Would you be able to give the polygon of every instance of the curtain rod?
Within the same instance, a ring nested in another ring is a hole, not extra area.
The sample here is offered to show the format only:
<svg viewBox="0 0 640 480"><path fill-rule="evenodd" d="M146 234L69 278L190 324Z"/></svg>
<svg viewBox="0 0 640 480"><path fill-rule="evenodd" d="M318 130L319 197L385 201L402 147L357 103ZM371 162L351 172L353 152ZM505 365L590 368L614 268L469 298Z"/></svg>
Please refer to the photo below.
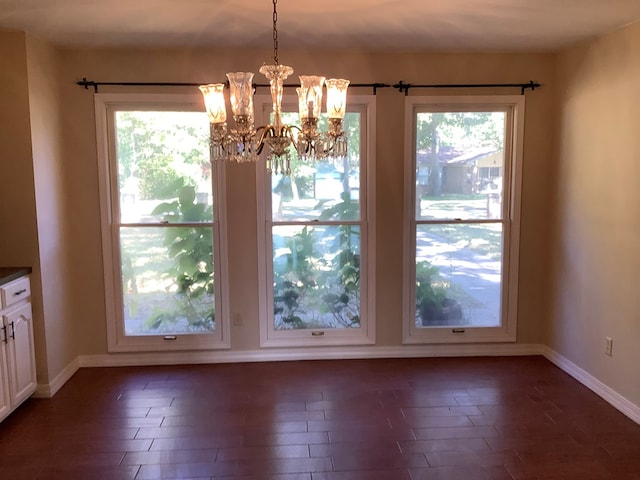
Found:
<svg viewBox="0 0 640 480"><path fill-rule="evenodd" d="M200 83L182 82L104 82L87 80L86 77L82 80L75 83L87 89L91 87L94 88L94 93L98 93L99 86L132 86L136 87L151 86L156 86L160 87L164 86L173 87L197 87L204 84ZM363 87L372 88L374 96L377 92L377 89L391 87L391 85L382 83L350 83L348 87ZM291 88L300 87L300 84L284 84L283 88ZM269 84L257 84L253 83L253 88L264 87L269 87ZM224 82L228 86L228 82Z"/></svg>
<svg viewBox="0 0 640 480"><path fill-rule="evenodd" d="M527 89L535 90L543 85L532 80L527 83L480 84L416 84L404 83L401 79L398 83L393 85L392 87L407 95L412 88L431 88L435 89L454 88L520 88L522 96ZM88 80L86 77L82 80L75 83L87 89L94 88L94 93L98 93L99 86L132 86L137 87L148 86L189 87L199 87L202 83L170 82L101 82ZM389 84L381 83L353 83L348 86L357 88L361 87L372 88L374 96L377 92L377 89L391 87ZM282 87L289 88L299 87L301 84L286 84ZM253 84L253 88L262 87L269 87L269 84Z"/></svg>
<svg viewBox="0 0 640 480"><path fill-rule="evenodd" d="M404 92L406 96L411 88L431 88L435 89L452 88L520 88L522 96L528 88L533 91L537 88L539 88L543 85L532 80L527 83L514 83L492 84L406 84L401 79L398 83L393 85L393 88L398 89L401 93Z"/></svg>

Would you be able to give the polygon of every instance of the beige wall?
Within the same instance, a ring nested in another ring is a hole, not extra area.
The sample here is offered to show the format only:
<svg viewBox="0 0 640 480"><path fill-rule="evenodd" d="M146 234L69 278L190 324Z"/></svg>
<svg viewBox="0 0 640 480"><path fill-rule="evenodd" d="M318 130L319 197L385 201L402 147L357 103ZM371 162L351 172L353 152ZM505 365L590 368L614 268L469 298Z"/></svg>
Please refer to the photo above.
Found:
<svg viewBox="0 0 640 480"><path fill-rule="evenodd" d="M62 105L59 89L58 70L59 66L57 50L43 42L27 37L27 60L33 167L34 171L40 267L39 271L42 287L42 309L45 313L44 332L46 337L48 378L51 380L79 354L75 344L75 323L69 308L75 297L69 277L69 266L74 263L73 252L68 247L67 226L73 207L73 185L65 185L65 167L62 149Z"/></svg>
<svg viewBox="0 0 640 480"><path fill-rule="evenodd" d="M638 126L638 110L640 102L640 22L565 53L560 57L559 68L561 82L559 92L559 161L557 171L557 197L553 260L554 292L548 332L549 346L634 403L640 406L640 383L637 378L640 361L640 295L638 291L638 273L640 269L640 130ZM606 335L614 339L613 357L607 357L604 353Z"/></svg>
<svg viewBox="0 0 640 480"><path fill-rule="evenodd" d="M312 55L284 51L281 60L293 65L297 72L322 72L330 76L344 76L357 83L379 82L448 83L520 82L533 79L546 85L539 90L527 94L520 278L520 299L518 343L540 343L543 339L542 321L548 314L547 289L550 279L544 260L548 255L549 198L552 186L548 181L554 160L552 134L554 57L550 55L375 54L359 52L316 52ZM226 71L254 69L269 59L270 52L217 52L213 50L67 50L61 51L61 85L64 108L65 184L73 185L73 222L66 225L67 248L74 253L76 261L70 264L74 301L72 314L78 330L81 354L101 354L106 352L103 275L101 257L98 185L93 94L73 84L83 77L99 81L153 81L198 82L222 81ZM402 282L403 128L404 97L394 89L382 89L377 95L377 205L376 258L378 275L376 288L377 342L380 346L401 344ZM257 290L257 253L255 211L255 173L251 165L233 165L228 168L229 248L231 311L242 315L244 326L232 330L232 345L235 350L258 349L259 345ZM475 94L514 93L514 91L416 91L411 94ZM370 89L351 92L371 95Z"/></svg>
<svg viewBox="0 0 640 480"><path fill-rule="evenodd" d="M48 378L46 358L46 346L42 307L34 176L32 158L27 59L27 38L24 33L18 32L0 31L0 94L1 98L0 121L0 266L28 266L33 268L31 279L32 297L38 382L46 382Z"/></svg>

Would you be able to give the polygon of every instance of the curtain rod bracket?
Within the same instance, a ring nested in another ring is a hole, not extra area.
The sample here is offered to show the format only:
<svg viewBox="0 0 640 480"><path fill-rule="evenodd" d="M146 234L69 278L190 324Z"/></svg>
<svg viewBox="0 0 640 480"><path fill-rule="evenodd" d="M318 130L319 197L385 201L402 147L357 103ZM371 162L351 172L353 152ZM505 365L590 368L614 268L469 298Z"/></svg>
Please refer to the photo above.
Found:
<svg viewBox="0 0 640 480"><path fill-rule="evenodd" d="M99 83L97 83L93 81L88 81L86 77L85 78L84 76L82 80L77 82L77 85L84 87L85 91L89 89L89 87L93 87L94 89L94 93L98 93L98 89Z"/></svg>
<svg viewBox="0 0 640 480"><path fill-rule="evenodd" d="M373 95L376 95L379 88L385 88L390 87L390 85L383 83L375 83L372 85L373 89Z"/></svg>
<svg viewBox="0 0 640 480"><path fill-rule="evenodd" d="M396 84L392 87L398 89L400 93L404 92L405 96L408 96L409 90L412 86L411 84L406 84L401 80Z"/></svg>
<svg viewBox="0 0 640 480"><path fill-rule="evenodd" d="M526 89L530 88L533 91L535 91L535 89L541 86L539 83L534 83L534 81L532 80L527 84L523 84L521 90L521 94L524 95L526 90Z"/></svg>

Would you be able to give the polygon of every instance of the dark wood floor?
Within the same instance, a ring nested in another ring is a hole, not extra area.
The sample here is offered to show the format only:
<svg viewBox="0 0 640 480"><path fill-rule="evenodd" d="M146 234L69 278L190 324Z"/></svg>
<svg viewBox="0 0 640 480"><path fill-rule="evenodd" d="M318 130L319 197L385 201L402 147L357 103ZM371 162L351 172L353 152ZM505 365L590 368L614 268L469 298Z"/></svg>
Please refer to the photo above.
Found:
<svg viewBox="0 0 640 480"><path fill-rule="evenodd" d="M4 480L37 479L159 479L344 480L351 479L372 480L581 479L640 479L640 427L541 357L492 358L329 361L126 368L81 369L53 399L29 400L0 425L0 477Z"/></svg>

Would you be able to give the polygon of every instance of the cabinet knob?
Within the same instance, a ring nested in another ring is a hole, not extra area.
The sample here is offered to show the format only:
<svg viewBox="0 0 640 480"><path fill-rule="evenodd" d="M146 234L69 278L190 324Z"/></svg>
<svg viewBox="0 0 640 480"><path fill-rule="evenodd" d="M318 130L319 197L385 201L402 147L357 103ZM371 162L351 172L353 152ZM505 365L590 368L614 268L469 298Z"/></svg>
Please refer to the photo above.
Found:
<svg viewBox="0 0 640 480"><path fill-rule="evenodd" d="M13 295L13 296L17 296L22 295L22 294L27 292L27 289L22 289L18 291L16 291Z"/></svg>
<svg viewBox="0 0 640 480"><path fill-rule="evenodd" d="M11 338L14 339L15 339L15 332L14 321L10 322L11 330ZM5 336L6 338L6 333Z"/></svg>
<svg viewBox="0 0 640 480"><path fill-rule="evenodd" d="M7 334L6 329L8 328L4 325L2 326L3 334L3 343L7 344L8 342Z"/></svg>

